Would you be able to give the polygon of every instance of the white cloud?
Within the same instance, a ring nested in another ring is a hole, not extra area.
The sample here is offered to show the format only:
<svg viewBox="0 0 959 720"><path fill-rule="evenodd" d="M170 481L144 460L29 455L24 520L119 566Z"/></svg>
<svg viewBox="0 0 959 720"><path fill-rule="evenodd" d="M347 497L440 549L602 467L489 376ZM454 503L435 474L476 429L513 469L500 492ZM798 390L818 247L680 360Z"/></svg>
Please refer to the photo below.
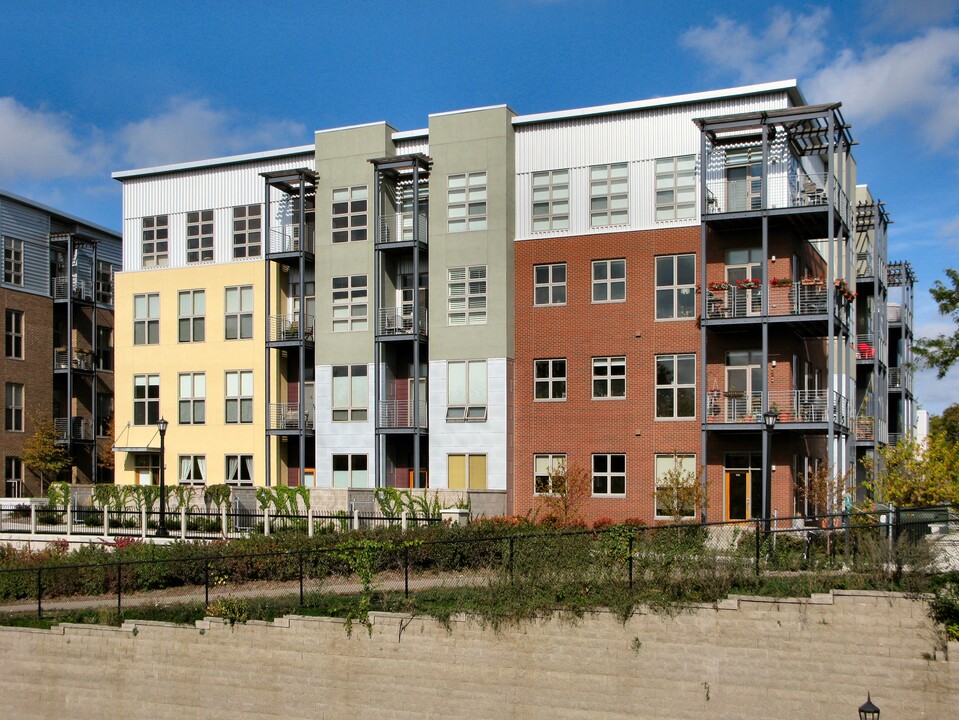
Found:
<svg viewBox="0 0 959 720"><path fill-rule="evenodd" d="M959 0L923 0L919 3L915 0L868 0L864 5L867 13L875 18L875 23L888 29L911 30L950 22L955 15L959 4Z"/></svg>
<svg viewBox="0 0 959 720"><path fill-rule="evenodd" d="M168 108L159 114L128 124L122 128L118 135L123 163L133 166L151 166L291 145L308 141L304 126L291 121L248 118L232 111L214 108L208 99L173 98L169 101Z"/></svg>

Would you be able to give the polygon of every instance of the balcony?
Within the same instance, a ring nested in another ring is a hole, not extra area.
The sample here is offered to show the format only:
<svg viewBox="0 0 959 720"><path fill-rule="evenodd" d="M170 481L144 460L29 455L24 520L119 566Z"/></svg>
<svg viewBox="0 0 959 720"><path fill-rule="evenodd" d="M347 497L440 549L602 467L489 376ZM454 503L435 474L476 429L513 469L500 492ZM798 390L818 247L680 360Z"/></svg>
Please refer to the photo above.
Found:
<svg viewBox="0 0 959 720"><path fill-rule="evenodd" d="M379 402L378 427L399 429L408 428L414 428L414 402L410 400L387 400ZM426 401L420 401L418 405L419 413L419 428L424 429L428 427L428 406Z"/></svg>
<svg viewBox="0 0 959 720"><path fill-rule="evenodd" d="M793 171L788 173L768 173L766 193L767 200L766 207L761 206L760 177L731 180L724 176L711 178L706 181L707 194L706 215L760 211L770 209L809 208L825 208L829 203L827 188L827 173L808 173ZM845 191L836 180L833 185L832 203L847 225L851 224L852 208Z"/></svg>
<svg viewBox="0 0 959 720"><path fill-rule="evenodd" d="M895 303L889 303L886 308L887 312L887 321L891 324L902 323L902 306Z"/></svg>
<svg viewBox="0 0 959 720"><path fill-rule="evenodd" d="M314 428L315 409L312 404L305 407L304 416L304 427L300 426L299 414L300 410L300 403L272 403L269 407L269 421L268 430L277 431L291 431L310 430Z"/></svg>
<svg viewBox="0 0 959 720"><path fill-rule="evenodd" d="M277 228L270 228L267 254L297 254L303 251L309 254L314 253L314 225L306 225L306 238L305 243L301 243L299 235L299 225L288 225Z"/></svg>
<svg viewBox="0 0 959 720"><path fill-rule="evenodd" d="M856 272L857 278L871 278L875 276L875 271L874 267L875 263L872 253L857 253L856 258Z"/></svg>
<svg viewBox="0 0 959 720"><path fill-rule="evenodd" d="M872 441L876 439L875 418L866 416L868 417L858 417L856 423L856 441Z"/></svg>
<svg viewBox="0 0 959 720"><path fill-rule="evenodd" d="M58 443L66 443L70 439L68 431L72 429L72 440L77 441L92 441L95 439L94 432L94 425L92 421L86 418L75 417L71 418L55 418L54 423Z"/></svg>
<svg viewBox="0 0 959 720"><path fill-rule="evenodd" d="M827 312L827 291L824 283L798 284L767 286L770 316L803 316L822 315ZM710 283L707 292L707 319L720 319L760 317L763 287L743 288L725 283ZM841 307L837 301L836 308Z"/></svg>
<svg viewBox="0 0 959 720"><path fill-rule="evenodd" d="M312 341L314 336L314 315L305 315L305 326L302 332L299 326L299 313L290 313L288 314L272 315L270 319L269 342L299 342L304 340Z"/></svg>
<svg viewBox="0 0 959 720"><path fill-rule="evenodd" d="M75 370L86 372L93 372L95 369L95 357L92 352L82 351L74 351L72 364L70 361L70 354L64 349L57 349L54 353L54 369L57 371L63 371L71 368Z"/></svg>
<svg viewBox="0 0 959 720"><path fill-rule="evenodd" d="M872 333L860 334L856 336L856 361L873 361L876 357L876 351L877 343L875 335Z"/></svg>
<svg viewBox="0 0 959 720"><path fill-rule="evenodd" d="M402 307L382 308L378 310L376 331L378 335L407 336L417 334L424 336L428 335L428 312L426 308L419 308L418 320L415 324L412 306Z"/></svg>
<svg viewBox="0 0 959 720"><path fill-rule="evenodd" d="M72 295L73 299L88 302L93 302L94 298L94 283L89 280L78 278L74 278ZM51 293L54 300L61 301L69 300L70 290L70 277L55 277L51 279Z"/></svg>
<svg viewBox="0 0 959 720"><path fill-rule="evenodd" d="M895 389L893 390L903 389L909 381L909 368L903 367L889 367L888 384L889 389Z"/></svg>
<svg viewBox="0 0 959 720"><path fill-rule="evenodd" d="M411 243L414 238L414 220L412 212L389 215L382 215L379 219L379 232L376 240L377 244ZM426 214L420 214L417 219L418 240L425 245L428 241L428 220Z"/></svg>
<svg viewBox="0 0 959 720"><path fill-rule="evenodd" d="M824 423L831 419L842 425L846 425L848 418L848 403L838 392L832 392L833 401L829 403L829 393L825 390L796 390L794 391L769 391L769 408L779 413L779 423ZM751 423L761 426L762 420L762 391L746 392L732 391L724 393L714 391L709 394L707 416L707 422L712 424Z"/></svg>

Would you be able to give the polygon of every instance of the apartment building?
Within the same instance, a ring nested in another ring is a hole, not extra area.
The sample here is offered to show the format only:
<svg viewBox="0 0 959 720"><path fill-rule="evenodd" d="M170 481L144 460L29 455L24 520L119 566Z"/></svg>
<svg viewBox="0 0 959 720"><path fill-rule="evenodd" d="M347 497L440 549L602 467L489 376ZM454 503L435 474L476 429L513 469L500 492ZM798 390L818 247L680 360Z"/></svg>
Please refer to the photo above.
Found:
<svg viewBox="0 0 959 720"><path fill-rule="evenodd" d="M318 131L313 146L116 173L124 187L124 271L118 275L118 468L126 482L152 482L159 462L156 421L170 420L165 444L180 483L284 484L339 489L402 487L501 493L510 512L532 512L551 491L557 468L580 468L590 479L587 516L647 520L675 515L661 482L677 467L703 489L710 519L744 519L765 513L809 512L804 484L820 465L840 474L854 467L863 382L856 343L860 320L858 242L868 244L876 262L885 256L885 210L857 186L850 131L837 104L809 106L793 81L522 117L504 106L429 115L427 128L401 132L383 122ZM869 205L882 233L859 228ZM868 308L874 328L885 323L885 304ZM777 418L773 431L764 430L763 414Z"/></svg>
<svg viewBox="0 0 959 720"><path fill-rule="evenodd" d="M0 191L0 242L3 252L3 275L0 290L4 352L0 364L0 377L4 386L4 423L0 431L0 453L4 483L0 489L5 497L26 497L45 494L46 484L22 462L23 444L34 433L36 420L53 419L58 438L72 460L71 471L58 479L81 483L111 482L113 473L101 465L101 453L110 451L109 427L113 411L113 273L120 265L120 234L11 193Z"/></svg>

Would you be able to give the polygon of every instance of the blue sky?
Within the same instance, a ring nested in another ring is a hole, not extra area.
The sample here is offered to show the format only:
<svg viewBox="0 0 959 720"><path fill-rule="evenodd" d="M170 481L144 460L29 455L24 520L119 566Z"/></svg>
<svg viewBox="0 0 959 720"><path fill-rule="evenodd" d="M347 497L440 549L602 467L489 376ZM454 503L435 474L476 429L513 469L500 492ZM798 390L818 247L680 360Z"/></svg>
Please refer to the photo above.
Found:
<svg viewBox="0 0 959 720"><path fill-rule="evenodd" d="M121 219L120 185L109 176L115 170L311 143L315 129L383 120L402 130L426 127L428 113L505 103L520 113L543 112L798 77L809 102L840 100L856 141L859 176L887 206L892 218L890 256L911 261L919 276L917 324L920 336L951 330L928 297L928 287L959 261L959 0L839 2L831 4L714 3L595 0L504 0L306 3L138 1L112 2L0 0L0 186L116 229ZM959 400L959 370L940 383L924 372L917 383L920 400L933 413Z"/></svg>

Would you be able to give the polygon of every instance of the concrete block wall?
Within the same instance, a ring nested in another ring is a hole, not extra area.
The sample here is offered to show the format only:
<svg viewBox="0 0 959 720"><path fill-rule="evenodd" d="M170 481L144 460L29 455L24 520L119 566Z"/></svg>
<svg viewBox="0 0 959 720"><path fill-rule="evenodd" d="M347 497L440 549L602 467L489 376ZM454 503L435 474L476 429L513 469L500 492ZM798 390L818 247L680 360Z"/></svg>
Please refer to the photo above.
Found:
<svg viewBox="0 0 959 720"><path fill-rule="evenodd" d="M340 620L296 617L231 626L210 618L195 627L132 621L119 628L66 625L47 631L0 627L2 716L42 720L151 718L184 720L227 716L238 720L268 718L648 718L807 718L849 720L870 691L885 720L947 717L959 698L959 643L950 643L952 662L945 659L926 615L926 604L894 593L840 592L807 600L739 598L666 616L640 611L624 623L605 612L573 622L560 616L494 631L467 617L454 618L448 629L433 619L374 613L372 636L358 625L348 637Z"/></svg>

